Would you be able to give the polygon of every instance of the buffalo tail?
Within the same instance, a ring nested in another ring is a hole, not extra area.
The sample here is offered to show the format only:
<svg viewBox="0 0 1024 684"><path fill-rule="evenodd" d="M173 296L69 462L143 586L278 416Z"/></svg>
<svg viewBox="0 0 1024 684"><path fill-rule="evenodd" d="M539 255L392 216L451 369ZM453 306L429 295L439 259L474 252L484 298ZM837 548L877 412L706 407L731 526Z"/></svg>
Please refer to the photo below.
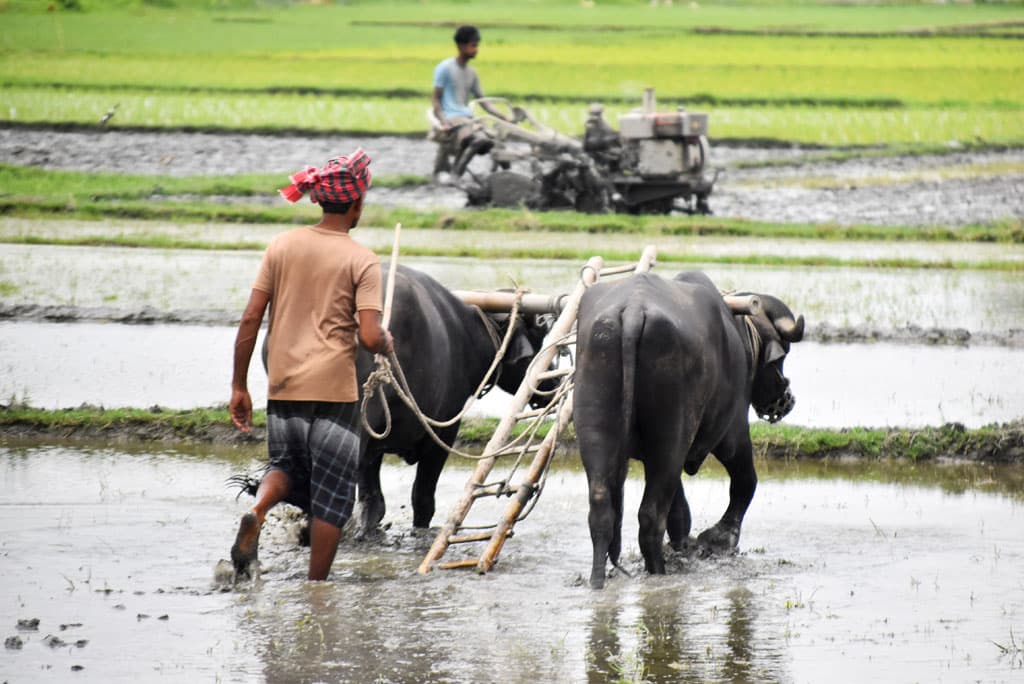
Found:
<svg viewBox="0 0 1024 684"><path fill-rule="evenodd" d="M643 333L645 318L645 314L642 305L635 301L629 301L622 313L622 397L623 437L619 444L625 445L631 443L631 437L634 431L635 383L639 343Z"/></svg>

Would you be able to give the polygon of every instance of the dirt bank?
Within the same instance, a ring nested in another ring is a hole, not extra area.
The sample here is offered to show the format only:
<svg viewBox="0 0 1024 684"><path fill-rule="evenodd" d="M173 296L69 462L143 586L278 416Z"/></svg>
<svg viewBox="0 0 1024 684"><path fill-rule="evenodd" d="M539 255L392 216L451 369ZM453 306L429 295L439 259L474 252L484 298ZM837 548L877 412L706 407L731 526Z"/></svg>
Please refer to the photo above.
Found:
<svg viewBox="0 0 1024 684"><path fill-rule="evenodd" d="M1024 217L1024 148L973 152L952 150L949 154L861 157L836 162L825 158L835 150L794 146L789 148L734 146L713 143L711 167L723 169L710 203L717 216L776 222L896 225L964 225ZM430 175L436 147L423 138L330 136L314 137L170 132L125 132L114 129L94 132L0 128L0 162L55 169L180 176L275 172L284 175L311 163L315 165L330 155L363 146L373 158L374 173ZM460 192L448 187L433 186L429 188L378 189L374 200L390 206L449 207L461 205ZM780 164L750 168L746 165L768 161Z"/></svg>
<svg viewBox="0 0 1024 684"><path fill-rule="evenodd" d="M755 432L753 439L756 454L767 459L902 459L921 460L944 459L990 463L1024 463L1024 419L972 430L956 424L918 429L846 430L819 430L801 429ZM35 412L27 417L18 409L0 408L0 446L30 443L47 444L101 440L105 445L117 444L209 445L260 448L266 437L261 414L257 416L257 425L251 433L241 433L232 426L225 415L219 418L197 417L196 412L163 411L157 407L150 409L151 416L114 416L99 409L80 409L94 414L83 418L65 419L69 412ZM487 419L466 419L456 448L473 451L481 451L497 421ZM562 458L577 458L575 435L571 433L561 444L559 451Z"/></svg>

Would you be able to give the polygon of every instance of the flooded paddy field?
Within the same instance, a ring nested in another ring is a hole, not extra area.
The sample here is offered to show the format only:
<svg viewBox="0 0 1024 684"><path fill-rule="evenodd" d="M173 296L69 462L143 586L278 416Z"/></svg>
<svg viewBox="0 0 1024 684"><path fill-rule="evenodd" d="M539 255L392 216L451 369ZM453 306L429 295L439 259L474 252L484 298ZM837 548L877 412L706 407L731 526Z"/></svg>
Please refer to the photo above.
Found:
<svg viewBox="0 0 1024 684"><path fill-rule="evenodd" d="M236 331L233 327L165 324L135 325L84 322L62 323L0 321L0 402L17 401L41 408L72 408L86 403L109 408L157 406L174 409L208 407L226 403L230 396L231 356ZM806 341L795 346L785 365L798 403L785 423L810 427L916 427L958 422L970 427L1013 421L1024 415L1024 383L1016 381L1024 371L1024 347L969 346L878 343L866 344L828 344ZM496 388L473 407L471 415L501 415L509 396ZM250 367L249 386L257 408L266 404L266 375L257 360Z"/></svg>
<svg viewBox="0 0 1024 684"><path fill-rule="evenodd" d="M806 316L811 340L819 329L834 337L835 329L849 329L848 336L871 339L884 338L909 327L919 328L920 341L930 340L924 329L968 332L952 336L959 342L973 337L997 344L1017 344L1024 328L1024 278L1012 271L830 267L761 266L716 264L692 264L683 269L670 264L656 270L667 278L680 270L705 270L720 288L763 292L783 297L793 310ZM229 251L4 244L0 246L0 308L8 318L39 316L69 319L106 316L88 309L106 309L111 317L144 310L136 319L218 321L229 324L237 319L246 303L262 253L258 251ZM570 292L577 277L580 263L552 260L405 257L401 262L428 273L452 289L496 289L522 284L538 293ZM32 307L65 307L51 315ZM638 255L642 241L634 240Z"/></svg>
<svg viewBox="0 0 1024 684"><path fill-rule="evenodd" d="M415 572L434 533L412 534L407 500L414 470L389 461L381 474L389 507L386 534L371 542L343 541L329 582L305 583L307 550L295 546L286 509L269 521L261 542L262 579L234 586L214 581L214 567L227 555L238 519L249 503L224 488L225 478L258 467L258 453L242 450L124 451L86 444L4 444L0 448L0 570L8 581L0 597L1 630L9 645L0 659L0 679L11 681L479 681L480 677L509 682L812 682L829 681L1018 682L1024 664L1019 646L1024 627L1024 473L1019 466L760 463L760 485L746 520L738 556L703 560L672 555L667 576L645 576L636 540L641 478L635 473L626 485L623 564L633 577L615 572L601 593L586 587L590 558L585 477L564 465L552 471L538 506L506 545L495 569L485 576L455 571ZM721 471L712 467L685 482L697 532L714 523L725 507L728 484ZM439 519L462 490L468 466L455 461L443 472L438 490Z"/></svg>

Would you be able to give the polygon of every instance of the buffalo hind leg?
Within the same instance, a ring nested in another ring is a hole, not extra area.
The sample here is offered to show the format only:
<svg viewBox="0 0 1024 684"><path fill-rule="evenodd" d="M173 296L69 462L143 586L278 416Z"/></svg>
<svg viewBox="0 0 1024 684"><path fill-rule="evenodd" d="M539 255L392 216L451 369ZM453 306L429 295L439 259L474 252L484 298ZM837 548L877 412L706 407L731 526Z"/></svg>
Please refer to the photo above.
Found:
<svg viewBox="0 0 1024 684"><path fill-rule="evenodd" d="M712 527L701 533L698 538L698 543L703 553L731 553L737 550L743 519L756 490L757 478L753 462L751 444L748 436L733 453L731 458L721 459L730 477L729 504L721 519Z"/></svg>
<svg viewBox="0 0 1024 684"><path fill-rule="evenodd" d="M428 528L435 513L435 497L437 482L448 457L448 452L433 441L429 436L424 436L417 447L418 459L416 475L412 489L411 500L413 511L413 527L418 528ZM452 444L458 429L458 424L437 432L439 438L447 444Z"/></svg>
<svg viewBox="0 0 1024 684"><path fill-rule="evenodd" d="M666 478L664 473L654 472L649 469L646 477L645 488L638 515L639 523L639 543L647 571L652 574L665 574L665 565L662 544L666 533L667 519L672 500L678 489L678 485L672 483L672 478ZM679 483L678 473L673 480Z"/></svg>
<svg viewBox="0 0 1024 684"><path fill-rule="evenodd" d="M603 589L605 581L605 569L606 561L611 558L613 563L617 562L618 549L613 549L615 540L618 536L614 529L616 518L614 501L617 495L607 481L589 478L589 514L588 519L593 549L592 569L590 579L590 586L594 589ZM614 550L615 557L611 556Z"/></svg>
<svg viewBox="0 0 1024 684"><path fill-rule="evenodd" d="M386 504L382 493L380 481L380 471L383 455L383 449L371 445L365 451L359 467L358 495L361 511L359 538L363 538L377 529L386 512Z"/></svg>
<svg viewBox="0 0 1024 684"><path fill-rule="evenodd" d="M682 551L685 547L692 525L691 513L685 495L681 480L677 492L673 497L668 515L667 528L670 544L675 551Z"/></svg>
<svg viewBox="0 0 1024 684"><path fill-rule="evenodd" d="M619 563L622 545L621 534L624 509L624 487L628 469L628 460L623 460L611 488L611 493L614 516L614 522L612 532L612 538L608 550L608 558L612 565L621 569Z"/></svg>

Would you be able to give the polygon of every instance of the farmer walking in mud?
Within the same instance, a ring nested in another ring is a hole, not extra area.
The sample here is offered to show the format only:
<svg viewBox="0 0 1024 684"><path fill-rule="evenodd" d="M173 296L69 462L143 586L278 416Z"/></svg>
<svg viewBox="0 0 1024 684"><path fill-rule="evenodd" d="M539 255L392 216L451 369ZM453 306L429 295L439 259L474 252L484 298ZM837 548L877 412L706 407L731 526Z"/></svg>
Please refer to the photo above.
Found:
<svg viewBox="0 0 1024 684"><path fill-rule="evenodd" d="M274 237L266 250L247 305L241 319L235 345L230 413L233 424L243 432L251 431L252 403L247 386L247 373L266 307L270 305L268 332L268 386L267 423L269 465L257 491L254 507L242 517L230 557L238 574L251 576L251 565L257 558L259 533L269 509L283 500L303 502L311 512L309 580L326 580L333 562L342 528L353 511L360 446L358 391L355 362L358 339L368 351L387 354L394 349L391 334L381 326L382 280L379 260L373 252L353 241L348 232L358 224L371 180L369 157L360 148L349 157L332 158L323 168L309 167L291 176L293 184L279 191L291 203L306 194L323 209L322 219L316 225L294 229Z"/></svg>
<svg viewBox="0 0 1024 684"><path fill-rule="evenodd" d="M458 55L441 61L434 70L433 83L432 112L437 122L436 130L432 131L432 137L440 143L433 171L435 180L441 172L450 170L456 177L461 175L474 155L486 153L494 145L476 126L469 104L470 95L476 98L484 98L477 71L468 63L477 56L481 35L477 27L465 25L458 28L453 36ZM481 101L481 105L485 111L502 120L508 119L487 101ZM454 164L450 165L448 159L449 154L455 154Z"/></svg>

